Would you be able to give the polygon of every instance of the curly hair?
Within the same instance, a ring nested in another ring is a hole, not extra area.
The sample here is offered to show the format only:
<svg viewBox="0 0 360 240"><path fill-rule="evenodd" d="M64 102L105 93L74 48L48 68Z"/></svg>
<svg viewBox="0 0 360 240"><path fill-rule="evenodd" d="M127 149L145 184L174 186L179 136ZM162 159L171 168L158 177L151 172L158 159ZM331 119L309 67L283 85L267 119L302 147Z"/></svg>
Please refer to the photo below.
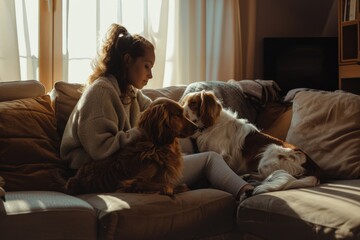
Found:
<svg viewBox="0 0 360 240"><path fill-rule="evenodd" d="M93 63L93 73L89 76L88 83L90 85L100 77L105 76L113 75L117 80L121 91L126 97L132 89L127 79L127 77L124 59L124 55L128 54L134 59L140 57L144 57L146 49L154 49L153 44L143 37L137 34L131 35L123 25L113 23L108 30L102 47L97 57Z"/></svg>

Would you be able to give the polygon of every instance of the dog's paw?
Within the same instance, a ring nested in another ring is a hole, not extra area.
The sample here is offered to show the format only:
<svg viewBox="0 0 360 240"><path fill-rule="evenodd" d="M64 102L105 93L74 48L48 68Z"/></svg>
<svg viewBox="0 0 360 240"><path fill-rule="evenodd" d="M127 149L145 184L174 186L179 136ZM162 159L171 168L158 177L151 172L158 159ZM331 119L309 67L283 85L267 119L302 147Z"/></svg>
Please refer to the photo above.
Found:
<svg viewBox="0 0 360 240"><path fill-rule="evenodd" d="M179 184L181 185L177 185L174 190L175 195L176 193L180 193L190 191L190 188L185 184Z"/></svg>
<svg viewBox="0 0 360 240"><path fill-rule="evenodd" d="M172 185L166 185L161 189L160 194L163 195L164 195L168 196L173 199L175 198L174 186Z"/></svg>
<svg viewBox="0 0 360 240"><path fill-rule="evenodd" d="M142 193L144 192L144 188L142 182L137 179L127 179L129 180L125 180L121 181L118 187L117 192L129 192L138 193Z"/></svg>

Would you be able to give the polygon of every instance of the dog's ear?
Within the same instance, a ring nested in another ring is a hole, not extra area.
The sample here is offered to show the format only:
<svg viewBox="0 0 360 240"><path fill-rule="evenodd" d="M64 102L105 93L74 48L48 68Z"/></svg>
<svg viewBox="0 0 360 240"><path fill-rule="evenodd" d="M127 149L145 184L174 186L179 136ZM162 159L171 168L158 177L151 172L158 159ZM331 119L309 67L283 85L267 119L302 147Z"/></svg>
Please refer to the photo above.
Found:
<svg viewBox="0 0 360 240"><path fill-rule="evenodd" d="M222 107L221 103L218 100L214 93L209 91L203 91L205 90L201 91L201 101L200 112L201 120L205 127L207 127L212 126L215 122L216 119L220 114Z"/></svg>
<svg viewBox="0 0 360 240"><path fill-rule="evenodd" d="M183 96L179 101L179 104L182 106L184 106L187 101L188 97L188 95Z"/></svg>
<svg viewBox="0 0 360 240"><path fill-rule="evenodd" d="M166 108L165 104L159 104L157 105L151 106L143 112L138 123L138 126L143 129L144 129L147 134L152 140L155 144L167 144L172 142L174 138L172 135L172 131L169 127L169 113Z"/></svg>

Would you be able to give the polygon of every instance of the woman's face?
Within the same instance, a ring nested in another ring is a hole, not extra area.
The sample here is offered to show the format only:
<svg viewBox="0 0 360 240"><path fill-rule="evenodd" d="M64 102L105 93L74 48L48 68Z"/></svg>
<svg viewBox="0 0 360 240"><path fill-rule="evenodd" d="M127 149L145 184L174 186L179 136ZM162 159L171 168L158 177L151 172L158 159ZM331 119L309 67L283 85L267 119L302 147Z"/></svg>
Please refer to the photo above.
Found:
<svg viewBox="0 0 360 240"><path fill-rule="evenodd" d="M155 56L154 49L150 48L145 49L145 54L143 57L139 57L135 59L131 58L129 55L127 60L126 58L127 65L128 75L128 80L131 85L138 89L142 89L148 82L153 76L152 75L152 69L155 62Z"/></svg>

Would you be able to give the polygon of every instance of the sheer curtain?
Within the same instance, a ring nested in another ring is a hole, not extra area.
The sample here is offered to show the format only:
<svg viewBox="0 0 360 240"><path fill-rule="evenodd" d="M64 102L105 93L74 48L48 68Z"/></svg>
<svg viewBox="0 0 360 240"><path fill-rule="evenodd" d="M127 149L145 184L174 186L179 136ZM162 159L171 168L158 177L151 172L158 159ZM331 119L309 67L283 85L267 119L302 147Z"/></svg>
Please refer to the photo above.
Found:
<svg viewBox="0 0 360 240"><path fill-rule="evenodd" d="M53 29L62 33L62 66L60 79L53 79L53 81L63 80L70 82L85 83L92 70L91 64L110 24L114 22L123 24L133 34L141 34L152 42L156 49L156 61L153 71L153 77L146 88L157 88L173 85L186 84L197 81L210 81L215 80L226 81L230 79L243 79L246 66L241 33L240 16L240 0L109 0L105 1L97 0L62 0L62 29ZM0 0L0 30L8 34L0 34L0 80L25 79L38 79L38 39L38 25L43 23L36 22L39 9L38 0Z"/></svg>
<svg viewBox="0 0 360 240"><path fill-rule="evenodd" d="M197 81L211 81L215 80L226 81L230 79L241 79L242 65L241 36L239 0L233 0L217 1L215 0L184 0L177 1L175 27L175 52L173 57L174 65L174 70L170 82L173 84L186 84Z"/></svg>
<svg viewBox="0 0 360 240"><path fill-rule="evenodd" d="M38 0L19 0L15 1L11 0L0 0L0 81L26 80L31 79L38 79L38 27L39 23L38 19L39 7Z"/></svg>
<svg viewBox="0 0 360 240"><path fill-rule="evenodd" d="M126 27L131 34L139 34L150 40L156 47L156 68L154 71L154 79L160 80L164 78L164 68L166 53L169 7L171 1L165 0L110 0L106 1L94 0L79 0L73 1L67 0L63 0L63 80L70 82L85 82L92 70L91 63L97 53L109 26L113 23L120 23ZM162 86L161 82L158 86ZM85 5L87 6L84 12Z"/></svg>
<svg viewBox="0 0 360 240"><path fill-rule="evenodd" d="M154 44L156 49L156 61L153 73L153 80L149 82L147 88L158 88L171 85L187 84L191 82L202 81L237 79L241 79L242 63L240 17L239 0L233 0L218 1L212 0L115 0L106 2L98 0L83 0L71 1L67 0L63 8L65 12L63 25L64 29L64 51L63 74L64 80L71 82L84 82L91 71L90 63L95 55L107 28L113 22L122 23L132 34L136 33L144 36ZM82 11L84 3L87 7L87 11Z"/></svg>

